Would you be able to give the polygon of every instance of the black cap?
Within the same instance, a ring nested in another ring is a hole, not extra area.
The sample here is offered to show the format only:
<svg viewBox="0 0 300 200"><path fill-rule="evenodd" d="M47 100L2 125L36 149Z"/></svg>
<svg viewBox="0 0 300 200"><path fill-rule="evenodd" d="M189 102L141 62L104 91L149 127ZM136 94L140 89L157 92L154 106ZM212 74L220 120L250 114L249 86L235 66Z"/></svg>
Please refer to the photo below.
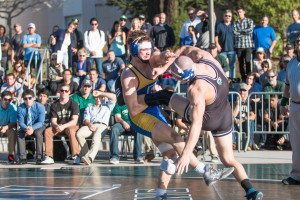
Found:
<svg viewBox="0 0 300 200"><path fill-rule="evenodd" d="M214 43L213 43L209 45L209 49L213 49L217 48L216 44Z"/></svg>
<svg viewBox="0 0 300 200"><path fill-rule="evenodd" d="M286 47L287 50L294 49L294 46L291 44L287 44Z"/></svg>

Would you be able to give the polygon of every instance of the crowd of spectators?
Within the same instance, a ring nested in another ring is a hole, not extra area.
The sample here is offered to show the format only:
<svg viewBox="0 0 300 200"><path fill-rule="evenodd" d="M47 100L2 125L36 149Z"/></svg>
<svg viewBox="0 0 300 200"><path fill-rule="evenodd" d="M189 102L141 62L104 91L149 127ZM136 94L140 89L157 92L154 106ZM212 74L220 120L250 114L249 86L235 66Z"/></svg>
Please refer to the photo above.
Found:
<svg viewBox="0 0 300 200"><path fill-rule="evenodd" d="M20 23L14 25L15 34L10 40L6 35L6 28L0 24L1 58L0 78L1 94L0 122L1 134L8 137L9 153L8 159L10 163L14 163L15 145L17 140L18 147L18 164L27 164L25 137L36 137L36 151L35 155L37 164L54 164L53 153L53 137L64 133L70 138L71 154L75 164L80 164L80 160L88 165L93 163L97 154L102 136L110 129L110 163L115 164L119 163L119 154L118 139L120 135L133 135L135 143L134 148L134 158L137 163L143 163L142 148L143 136L131 128L126 107L115 104L114 83L130 60L129 48L125 40L134 30L143 30L151 37L154 51L173 51L176 39L173 28L167 22L167 16L164 12L154 16L151 23L147 22L144 14L132 19L130 29L127 16L121 15L120 20L114 22L106 40L106 34L101 30L101 23L95 18L90 19L90 28L82 34L77 28L80 21L75 18L70 21L65 29L54 26L47 43L47 47L51 53L50 65L48 69L48 79L42 82L36 99L33 88L37 81L33 75L37 72L25 74L33 52L41 47L41 37L36 31L35 23L28 23L28 32L23 31ZM223 19L216 23L215 43L209 43L209 23L208 12L191 8L187 10L188 19L182 26L179 38L179 46L190 45L210 52L221 65L227 77L238 86L239 97L230 98L233 104L234 129L245 132L250 131L251 140L248 149L269 148L283 150L282 141L287 139L286 135L281 135L276 137L263 135L255 142L253 133L256 126L263 130L284 130L286 121L279 113L278 106L281 95L265 96L259 95L251 95L252 92L283 92L285 85L286 69L289 61L295 56L294 47L300 40L298 36L300 29L299 14L297 10L292 10L294 23L288 26L287 36L289 40L280 59L278 69L272 58L272 54L277 41L275 31L269 24L268 16L261 16L260 25L254 26L253 20L246 17L246 11L241 6L235 10L238 18L237 22L232 20L234 11L226 9L223 14ZM168 70L159 80L162 88L170 87L174 89L177 82ZM269 103L268 109L264 109L261 114L255 109L263 107L265 103ZM86 141L87 137L92 137L92 143L89 149ZM102 91L100 96L93 96L94 89ZM37 52L36 56L39 65L42 56ZM57 96L55 102L48 100L49 96ZM43 161L43 140L45 144L45 158ZM10 60L13 72L8 74ZM31 62L30 68L34 71L35 63ZM103 51L104 45L108 45L108 52ZM236 149L236 138L234 134L233 142ZM250 95L250 108L246 101ZM238 71L240 75L240 83L237 77ZM218 20L214 14L214 23ZM8 51L11 47L11 53L10 58ZM239 70L235 69L238 61ZM256 125L255 121L263 122Z"/></svg>

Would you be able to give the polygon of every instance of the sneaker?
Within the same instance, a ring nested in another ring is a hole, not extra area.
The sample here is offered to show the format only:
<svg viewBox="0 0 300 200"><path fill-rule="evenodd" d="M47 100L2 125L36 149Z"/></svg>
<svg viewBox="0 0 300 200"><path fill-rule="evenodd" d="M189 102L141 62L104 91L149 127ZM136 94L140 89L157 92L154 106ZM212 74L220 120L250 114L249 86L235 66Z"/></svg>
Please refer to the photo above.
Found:
<svg viewBox="0 0 300 200"><path fill-rule="evenodd" d="M136 164L144 164L144 161L142 157L138 157L135 161Z"/></svg>
<svg viewBox="0 0 300 200"><path fill-rule="evenodd" d="M14 156L13 155L9 155L8 158L8 163L10 164L14 164Z"/></svg>
<svg viewBox="0 0 300 200"><path fill-rule="evenodd" d="M84 164L85 162L85 165L90 165L92 162L92 160L90 159L91 158L86 155L82 157L81 160Z"/></svg>
<svg viewBox="0 0 300 200"><path fill-rule="evenodd" d="M216 163L220 162L219 161L219 158L217 157L212 157L211 162Z"/></svg>
<svg viewBox="0 0 300 200"><path fill-rule="evenodd" d="M76 155L72 158L74 158L73 165L80 165L80 159L79 155Z"/></svg>
<svg viewBox="0 0 300 200"><path fill-rule="evenodd" d="M300 185L300 181L296 180L291 177L289 177L287 178L282 180L282 183L285 185Z"/></svg>
<svg viewBox="0 0 300 200"><path fill-rule="evenodd" d="M41 163L41 164L45 165L50 164L54 164L54 162L53 158L49 156L45 156L44 162L43 160Z"/></svg>
<svg viewBox="0 0 300 200"><path fill-rule="evenodd" d="M147 154L145 157L144 162L147 162L145 163L152 161L155 157L155 156L152 152L151 154Z"/></svg>
<svg viewBox="0 0 300 200"><path fill-rule="evenodd" d="M119 163L119 159L118 159L114 157L112 157L109 162L111 164L118 164Z"/></svg>
<svg viewBox="0 0 300 200"><path fill-rule="evenodd" d="M232 146L233 146L233 150L236 150L237 148L235 143L233 143Z"/></svg>
<svg viewBox="0 0 300 200"><path fill-rule="evenodd" d="M27 164L27 160L25 159L21 159L17 160L16 164L18 165L22 165Z"/></svg>
<svg viewBox="0 0 300 200"><path fill-rule="evenodd" d="M41 159L37 159L36 161L36 165L41 165L42 160Z"/></svg>
<svg viewBox="0 0 300 200"><path fill-rule="evenodd" d="M165 172L170 175L171 175L175 174L176 170L176 165L174 163L176 159L163 159L161 164L160 166L160 170L164 171Z"/></svg>
<svg viewBox="0 0 300 200"><path fill-rule="evenodd" d="M248 145L247 150L248 151L252 151L252 145Z"/></svg>
<svg viewBox="0 0 300 200"><path fill-rule="evenodd" d="M253 145L254 150L260 150L259 146L256 144Z"/></svg>
<svg viewBox="0 0 300 200"><path fill-rule="evenodd" d="M211 167L212 166L207 166L206 172L205 172L204 176L205 184L206 182L207 186L210 186L216 182L227 177L228 176L234 171L234 167L219 169L216 170Z"/></svg>
<svg viewBox="0 0 300 200"><path fill-rule="evenodd" d="M247 197L247 200L259 200L263 199L263 193L260 191L255 191L251 192L249 195L245 196Z"/></svg>

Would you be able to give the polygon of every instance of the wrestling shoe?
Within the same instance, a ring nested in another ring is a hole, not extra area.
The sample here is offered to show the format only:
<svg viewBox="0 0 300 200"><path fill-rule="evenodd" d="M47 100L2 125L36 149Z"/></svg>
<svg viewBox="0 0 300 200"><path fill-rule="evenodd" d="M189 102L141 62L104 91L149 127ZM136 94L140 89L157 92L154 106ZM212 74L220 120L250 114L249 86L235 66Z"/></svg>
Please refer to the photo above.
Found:
<svg viewBox="0 0 300 200"><path fill-rule="evenodd" d="M282 180L282 183L285 185L300 185L300 181L296 180L291 177L289 177L287 178Z"/></svg>
<svg viewBox="0 0 300 200"><path fill-rule="evenodd" d="M210 186L216 182L227 177L228 176L234 171L234 167L219 169L216 170L211 167L212 166L207 166L206 172L205 172L204 176L205 184L206 182L207 186Z"/></svg>
<svg viewBox="0 0 300 200"><path fill-rule="evenodd" d="M247 198L247 200L262 200L263 198L263 193L260 191L254 191L250 193L250 194L246 196Z"/></svg>
<svg viewBox="0 0 300 200"><path fill-rule="evenodd" d="M177 159L163 159L161 164L160 166L160 170L164 171L165 172L170 175L171 175L175 174L176 170L176 164L175 166L174 161Z"/></svg>
<svg viewBox="0 0 300 200"><path fill-rule="evenodd" d="M167 198L167 193L164 194L158 197L154 197L156 198L153 200L166 200Z"/></svg>

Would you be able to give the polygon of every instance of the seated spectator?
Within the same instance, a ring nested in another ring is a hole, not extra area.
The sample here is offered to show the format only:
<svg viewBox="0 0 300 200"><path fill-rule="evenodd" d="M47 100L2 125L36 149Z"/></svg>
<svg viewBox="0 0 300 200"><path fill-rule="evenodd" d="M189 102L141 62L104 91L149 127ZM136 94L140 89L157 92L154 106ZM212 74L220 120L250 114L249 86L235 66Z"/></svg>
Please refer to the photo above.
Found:
<svg viewBox="0 0 300 200"><path fill-rule="evenodd" d="M109 50L110 50L114 51L115 55L115 56L120 57L123 61L123 63L126 59L126 51L125 47L126 43L126 34L122 29L121 25L119 21L115 21L113 25L112 29L108 36L108 41L110 46Z"/></svg>
<svg viewBox="0 0 300 200"><path fill-rule="evenodd" d="M229 77L229 65L225 57L219 54L218 53L217 47L215 43L209 45L209 51L214 58L220 63L227 77Z"/></svg>
<svg viewBox="0 0 300 200"><path fill-rule="evenodd" d="M162 79L162 84L163 88L168 85L169 85L174 89L176 85L177 81L175 79L172 75L169 69L168 71L163 74ZM164 50L167 52L173 53L171 52L173 52L171 48L168 47Z"/></svg>
<svg viewBox="0 0 300 200"><path fill-rule="evenodd" d="M89 77L92 83L92 88L91 92L93 92L95 90L105 91L106 89L106 81L103 79L98 77L98 75L97 70L93 68L94 69L90 69L89 73Z"/></svg>
<svg viewBox="0 0 300 200"><path fill-rule="evenodd" d="M246 137L248 134L248 112L249 112L250 132L249 134L251 138L253 138L254 126L255 126L254 122L255 118L254 107L254 103L252 100L250 104L249 111L248 109L247 101L248 95L248 85L245 83L241 83L238 91L241 97L237 96L233 111L234 125L234 129L246 133ZM236 136L237 135L233 134L233 147L235 150L236 146ZM248 148L247 146L247 150L251 150L252 148L252 141L250 138L250 142ZM241 117L239 114L241 109ZM241 108L240 106L241 103Z"/></svg>
<svg viewBox="0 0 300 200"><path fill-rule="evenodd" d="M7 91L11 92L12 96L14 97L18 97L21 90L21 84L17 82L15 76L14 77L13 73L10 73L6 75L6 83L3 84L1 88L1 93L5 91Z"/></svg>
<svg viewBox="0 0 300 200"><path fill-rule="evenodd" d="M271 67L270 67L268 62L267 61L263 61L261 65L261 66L263 70L263 74L260 75L259 79L259 83L263 89L264 85L268 83L268 81L266 73L270 68L271 70Z"/></svg>
<svg viewBox="0 0 300 200"><path fill-rule="evenodd" d="M80 164L79 152L78 142L76 138L76 132L79 128L78 124L79 112L79 106L74 100L69 98L70 96L70 86L67 84L62 84L59 89L60 91L60 98L51 105L51 121L52 127L47 128L45 132L45 160L41 164L54 164L53 155L53 136L60 134L66 134L70 140L72 156L74 160L73 164Z"/></svg>
<svg viewBox="0 0 300 200"><path fill-rule="evenodd" d="M110 140L110 151L111 157L109 162L112 164L118 164L120 159L119 154L118 139L120 135L134 135L134 147L133 156L136 164L143 164L144 162L142 155L142 149L143 135L142 135L134 130L130 125L127 106L125 105L120 107L117 103L114 108L112 114L115 118L116 123L115 123L111 129Z"/></svg>
<svg viewBox="0 0 300 200"><path fill-rule="evenodd" d="M115 94L111 93L104 92L100 92L100 96L94 96L95 101L95 105L90 105L86 108L84 112L83 123L84 126L81 127L76 134L77 139L81 147L81 152L82 156L81 161L85 163L86 165L90 165L94 160L98 152L102 133L106 132L111 114L111 111L114 109L116 98ZM89 150L86 140L89 136L93 136L92 144ZM107 103L103 104L102 103L105 97L109 99Z"/></svg>
<svg viewBox="0 0 300 200"><path fill-rule="evenodd" d="M11 104L12 99L12 95L9 91L5 91L1 93L1 97L0 118L0 136L7 136L8 138L8 160L9 164L14 164L14 155L16 142L16 138L17 118L17 111L15 106Z"/></svg>
<svg viewBox="0 0 300 200"><path fill-rule="evenodd" d="M57 82L56 83L63 79L63 73L65 66L63 64L59 63L57 63L57 53L53 53L51 56L51 63L49 67L49 80L53 82Z"/></svg>
<svg viewBox="0 0 300 200"><path fill-rule="evenodd" d="M42 155L43 149L43 132L46 127L44 126L45 116L45 108L42 104L35 101L35 96L32 90L27 89L23 92L22 97L25 102L18 107L18 121L20 128L18 132L17 139L19 150L19 159L17 164L22 165L27 163L26 152L25 137L33 135L36 137L36 147L37 151L36 158L36 163L37 165L41 164Z"/></svg>
<svg viewBox="0 0 300 200"><path fill-rule="evenodd" d="M264 85L263 90L263 92L284 92L285 85L286 84L280 81L277 81L277 75L276 70L272 69L271 69L267 71L266 76L267 74L268 83ZM269 96L267 95L265 95L264 99L269 99ZM281 95L278 97L281 98Z"/></svg>
<svg viewBox="0 0 300 200"><path fill-rule="evenodd" d="M189 35L183 38L182 43L181 41L181 45L185 45L194 46L197 44L198 40L197 35L196 37L196 32L194 26L190 25L188 28L188 31Z"/></svg>
<svg viewBox="0 0 300 200"><path fill-rule="evenodd" d="M261 89L260 83L259 85L256 81L255 83L256 78L256 74L254 73L250 73L247 75L246 84L247 84L249 89L248 91L248 95L249 95L253 92L262 92L262 87ZM263 95L259 94L255 94L257 95L252 95L250 96L251 100L256 101L254 102L259 102L261 100L261 96Z"/></svg>
<svg viewBox="0 0 300 200"><path fill-rule="evenodd" d="M285 48L285 52L287 53L282 56L286 56L286 55L290 57L291 59L295 57L296 56L295 51L294 45L292 44L287 44Z"/></svg>
<svg viewBox="0 0 300 200"><path fill-rule="evenodd" d="M61 92L56 89L58 88L62 87L60 86L66 84L70 86L70 96L76 93L79 89L78 85L77 83L72 81L72 74L70 70L68 69L67 69L63 71L63 80L58 84L57 88L55 88L55 91L54 88L50 89L53 91L54 89L55 93L56 93L56 96L60 96Z"/></svg>
<svg viewBox="0 0 300 200"><path fill-rule="evenodd" d="M260 77L260 75L264 73L264 71L262 67L262 63L263 61L267 61L269 63L269 67L272 68L272 66L271 62L269 58L266 58L266 53L265 53L263 48L262 47L258 47L260 48L257 48L256 52L256 56L253 60L253 71L255 72L256 76L256 77Z"/></svg>
<svg viewBox="0 0 300 200"><path fill-rule="evenodd" d="M281 70L280 71L278 74L277 80L285 83L286 75L286 69L288 64L291 59L290 56L286 55L284 55L281 60L280 62L280 66L279 64Z"/></svg>
<svg viewBox="0 0 300 200"><path fill-rule="evenodd" d="M81 125L83 124L84 112L86 108L90 105L95 105L95 101L91 92L92 87L92 83L91 80L85 79L79 92L75 93L74 95L70 97L72 99L76 102L78 103L80 112L79 121L79 125Z"/></svg>
<svg viewBox="0 0 300 200"><path fill-rule="evenodd" d="M13 73L15 77L17 82L21 84L22 84L23 80L25 76L26 70L23 60L19 60L15 62L13 66ZM30 72L26 78L25 77L24 85L26 89L27 89L29 85L28 78L30 78L30 89L32 89L35 83L35 77L31 77L31 76Z"/></svg>
<svg viewBox="0 0 300 200"><path fill-rule="evenodd" d="M73 63L72 69L73 73L73 80L75 83L76 81L78 85L81 86L81 84L86 77L86 76L92 67L91 68L91 63L86 61L87 56L87 52L85 48L83 48L78 51L78 61Z"/></svg>
<svg viewBox="0 0 300 200"><path fill-rule="evenodd" d="M107 59L104 63L103 61L103 71L105 75L105 78L107 82L107 86L109 91L114 92L114 86L115 80L119 77L120 73L120 70L123 70L125 67L123 60L115 55L114 51L110 50L109 50L107 54Z"/></svg>

